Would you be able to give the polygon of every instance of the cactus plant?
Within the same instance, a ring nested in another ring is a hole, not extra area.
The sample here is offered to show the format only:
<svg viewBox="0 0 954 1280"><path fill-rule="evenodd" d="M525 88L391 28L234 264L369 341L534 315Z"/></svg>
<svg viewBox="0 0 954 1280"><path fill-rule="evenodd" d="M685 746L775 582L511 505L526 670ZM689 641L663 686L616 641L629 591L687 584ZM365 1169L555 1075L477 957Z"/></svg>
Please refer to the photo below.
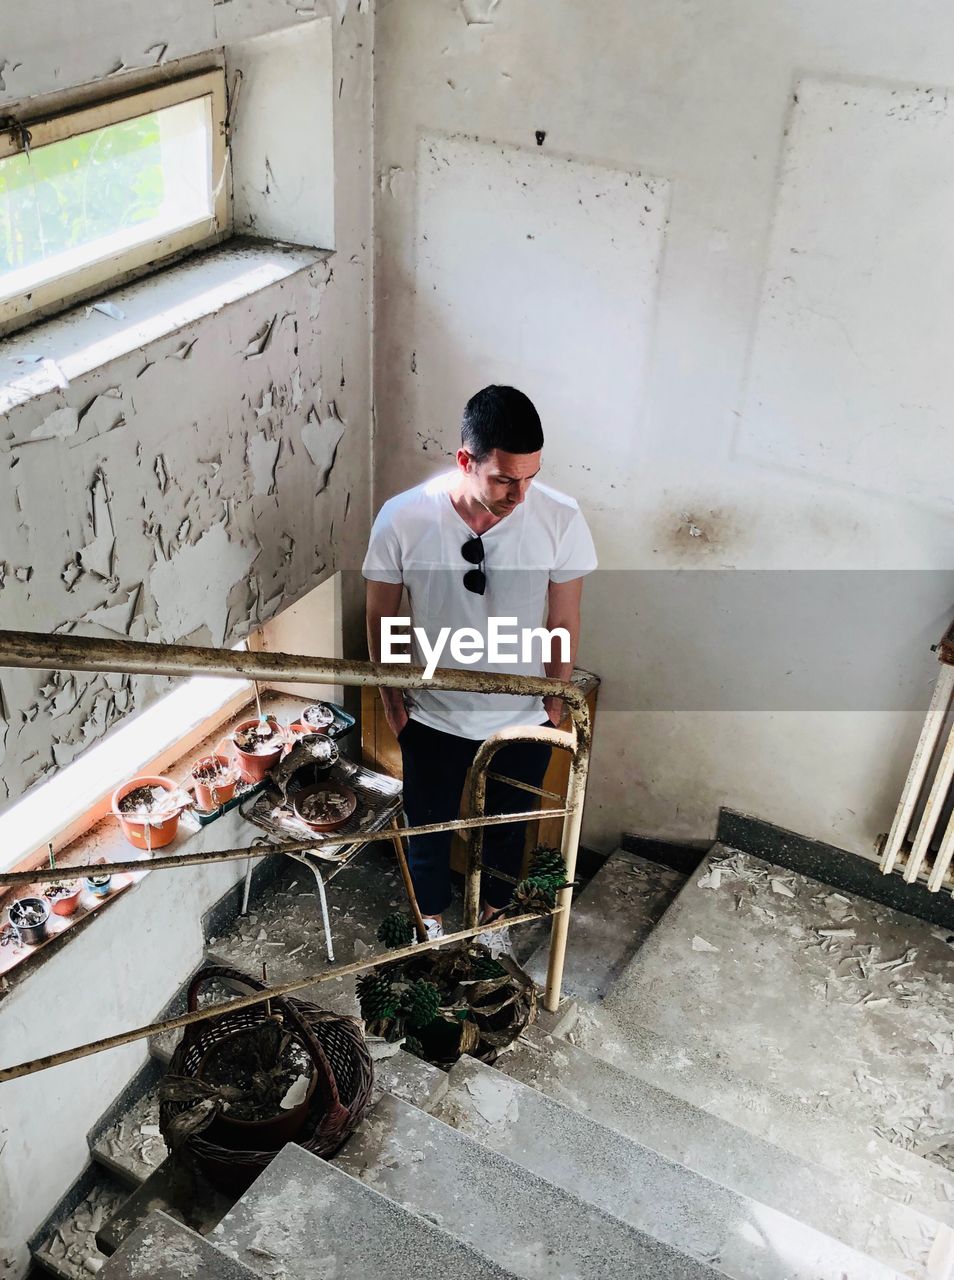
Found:
<svg viewBox="0 0 954 1280"><path fill-rule="evenodd" d="M391 979L372 971L359 977L356 985L362 1017L368 1022L375 1022L392 1018L397 1014L399 1002L399 994L393 990Z"/></svg>
<svg viewBox="0 0 954 1280"><path fill-rule="evenodd" d="M415 940L415 928L409 917L400 912L392 912L383 919L377 931L377 940L389 947L401 947L410 945Z"/></svg>
<svg viewBox="0 0 954 1280"><path fill-rule="evenodd" d="M400 1010L410 1028L419 1029L425 1027L437 1017L441 1006L441 997L439 988L433 983L425 979L417 979L407 984L400 1000Z"/></svg>
<svg viewBox="0 0 954 1280"><path fill-rule="evenodd" d="M528 871L528 878L535 880L553 880L556 886L566 882L566 865L562 854L554 848L539 846L532 855Z"/></svg>

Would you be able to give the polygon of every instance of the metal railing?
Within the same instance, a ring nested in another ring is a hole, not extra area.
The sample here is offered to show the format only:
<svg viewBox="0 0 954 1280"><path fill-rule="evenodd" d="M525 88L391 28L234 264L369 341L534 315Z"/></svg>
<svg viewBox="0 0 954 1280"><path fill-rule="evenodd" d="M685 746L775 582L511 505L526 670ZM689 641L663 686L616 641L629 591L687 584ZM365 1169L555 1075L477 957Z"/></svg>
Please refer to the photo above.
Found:
<svg viewBox="0 0 954 1280"><path fill-rule="evenodd" d="M127 673L144 675L242 677L255 682L316 683L555 697L562 698L571 716L572 730L533 726L500 731L482 742L471 768L468 817L453 821L400 828L400 838L459 830L467 845L464 930L275 986L265 991L136 1028L0 1070L0 1083L261 1002L276 994L287 994L398 959L541 918L538 912L478 924L481 872L498 873L482 864L483 830L490 826L563 816L561 851L566 867L567 887L559 891L553 911L544 1007L554 1012L559 1006L591 742L590 718L585 694L571 682L501 673L439 669L427 680L422 668L277 653L239 651L0 630L0 667ZM526 742L544 742L571 753L569 776L564 806L485 816L487 777L549 799L557 796L488 771L494 756L503 746ZM72 874L171 869L372 842L385 838L382 833L298 842L269 849L258 846L191 854L187 853L68 868ZM42 869L0 874L0 888L48 882L62 877L63 870Z"/></svg>

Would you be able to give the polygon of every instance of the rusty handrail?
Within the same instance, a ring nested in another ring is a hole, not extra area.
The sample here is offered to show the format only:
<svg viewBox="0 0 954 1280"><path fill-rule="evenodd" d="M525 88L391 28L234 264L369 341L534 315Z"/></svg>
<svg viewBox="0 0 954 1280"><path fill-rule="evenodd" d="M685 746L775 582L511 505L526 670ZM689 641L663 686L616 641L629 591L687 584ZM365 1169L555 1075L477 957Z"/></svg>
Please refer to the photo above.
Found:
<svg viewBox="0 0 954 1280"><path fill-rule="evenodd" d="M464 911L464 925L471 928L478 923L486 794L486 785L490 763L497 752L510 744L541 742L572 753L568 782L563 835L561 851L565 863L567 886L559 893L558 906L562 909L553 918L544 1005L548 1011L555 1012L559 1005L578 848L588 766L589 739L587 718L582 735L578 723L570 733L555 727L540 726L509 728L490 735L479 747L471 767L469 798L469 814L474 826L474 834L468 845Z"/></svg>
<svg viewBox="0 0 954 1280"><path fill-rule="evenodd" d="M479 885L483 827L539 819L541 810L487 816L483 814L488 764L497 750L508 741L545 741L573 753L565 807L543 811L564 818L563 852L569 880L575 872L591 739L589 711L584 693L571 682L541 677L439 668L427 679L423 668L280 653L244 651L0 630L0 666L39 669L65 669L152 675L238 677L261 682L312 683L510 694L562 698L571 716L572 732L536 726L494 735L479 747L471 774L472 816L455 822L408 828L405 834L427 834L442 830L475 830L475 839L469 842L467 918L471 917L472 875ZM298 989L477 934L539 918L527 915L475 927L475 920L462 932L363 962L327 970L323 975L272 988L257 999ZM0 1071L0 1081L63 1063L185 1023L174 1018ZM544 1007L554 1011L559 1004L572 889L563 889L555 909ZM96 866L96 871L166 869L270 853L266 845L249 849L177 855ZM0 874L0 883L36 883L42 872ZM282 853L315 848L313 841L274 850ZM216 1016L222 1008L212 1006L198 1012L191 1020ZM382 837L378 834L349 838L347 843L367 843ZM324 848L343 841L321 841Z"/></svg>
<svg viewBox="0 0 954 1280"><path fill-rule="evenodd" d="M385 962L389 963L513 925L532 923L542 917L537 912L498 921L385 953L284 983L271 985L265 990L162 1020L0 1070L1 1083L156 1035L160 1035L225 1013L230 1013L265 1002L274 997L286 995L344 976L361 972ZM553 913L559 913L563 908L556 906Z"/></svg>

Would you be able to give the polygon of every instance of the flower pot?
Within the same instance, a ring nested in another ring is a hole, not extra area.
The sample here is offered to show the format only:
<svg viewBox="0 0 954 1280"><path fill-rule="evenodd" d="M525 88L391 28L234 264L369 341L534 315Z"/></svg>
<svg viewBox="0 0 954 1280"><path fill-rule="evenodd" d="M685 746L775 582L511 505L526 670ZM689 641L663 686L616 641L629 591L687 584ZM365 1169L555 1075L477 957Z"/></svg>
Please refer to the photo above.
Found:
<svg viewBox="0 0 954 1280"><path fill-rule="evenodd" d="M233 799L238 781L229 755L217 752L212 755L203 757L196 761L192 769L191 777L197 807L206 812L219 808Z"/></svg>
<svg viewBox="0 0 954 1280"><path fill-rule="evenodd" d="M335 722L335 712L327 703L317 702L305 708L301 715L300 720L307 732L316 732L327 733Z"/></svg>
<svg viewBox="0 0 954 1280"><path fill-rule="evenodd" d="M47 934L47 927L50 915L50 905L44 897L31 896L15 900L8 909L8 921L16 930L22 944L36 945L44 940Z"/></svg>
<svg viewBox="0 0 954 1280"><path fill-rule="evenodd" d="M290 797L296 817L316 832L332 832L338 830L348 822L357 808L357 798L350 788L337 784L320 783L300 789ZM318 806L315 811L311 806Z"/></svg>
<svg viewBox="0 0 954 1280"><path fill-rule="evenodd" d="M259 721L255 719L248 720L236 727L231 736L231 740L239 772L244 780L251 783L261 782L280 757L286 745L287 740L277 720L272 717L267 717L267 723L274 729L273 738L263 742L256 750L249 750L241 744L241 736L259 725Z"/></svg>
<svg viewBox="0 0 954 1280"><path fill-rule="evenodd" d="M111 875L102 875L104 876L87 877L84 882L86 889L92 894L97 897L106 897L110 891Z"/></svg>
<svg viewBox="0 0 954 1280"><path fill-rule="evenodd" d="M179 791L178 785L170 780L159 776L139 776L120 786L114 793L112 799L112 811L119 821L124 835L134 847L144 850L161 848L171 843L176 836L179 822L180 809L176 809L160 821L149 822L144 814L138 816L121 810L122 801L133 792L141 788L161 788L170 792Z"/></svg>
<svg viewBox="0 0 954 1280"><path fill-rule="evenodd" d="M45 896L49 902L53 913L65 917L71 916L77 909L83 889L83 880L69 880L48 886Z"/></svg>

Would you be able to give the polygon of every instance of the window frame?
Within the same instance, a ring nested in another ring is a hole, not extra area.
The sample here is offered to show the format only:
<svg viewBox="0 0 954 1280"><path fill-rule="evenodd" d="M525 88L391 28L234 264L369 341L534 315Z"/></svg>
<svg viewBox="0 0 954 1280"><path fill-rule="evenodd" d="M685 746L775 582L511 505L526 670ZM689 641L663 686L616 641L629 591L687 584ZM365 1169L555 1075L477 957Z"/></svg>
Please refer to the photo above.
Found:
<svg viewBox="0 0 954 1280"><path fill-rule="evenodd" d="M215 244L231 234L231 198L227 133L227 93L224 67L216 67L159 83L143 86L85 105L31 116L28 110L5 118L0 140L0 160L22 152L24 131L29 130L31 150L199 98L209 97L212 117L212 152L213 210L212 217L89 264L0 303L0 335L11 332L36 318L102 292L106 286L122 282L149 271L187 251Z"/></svg>

